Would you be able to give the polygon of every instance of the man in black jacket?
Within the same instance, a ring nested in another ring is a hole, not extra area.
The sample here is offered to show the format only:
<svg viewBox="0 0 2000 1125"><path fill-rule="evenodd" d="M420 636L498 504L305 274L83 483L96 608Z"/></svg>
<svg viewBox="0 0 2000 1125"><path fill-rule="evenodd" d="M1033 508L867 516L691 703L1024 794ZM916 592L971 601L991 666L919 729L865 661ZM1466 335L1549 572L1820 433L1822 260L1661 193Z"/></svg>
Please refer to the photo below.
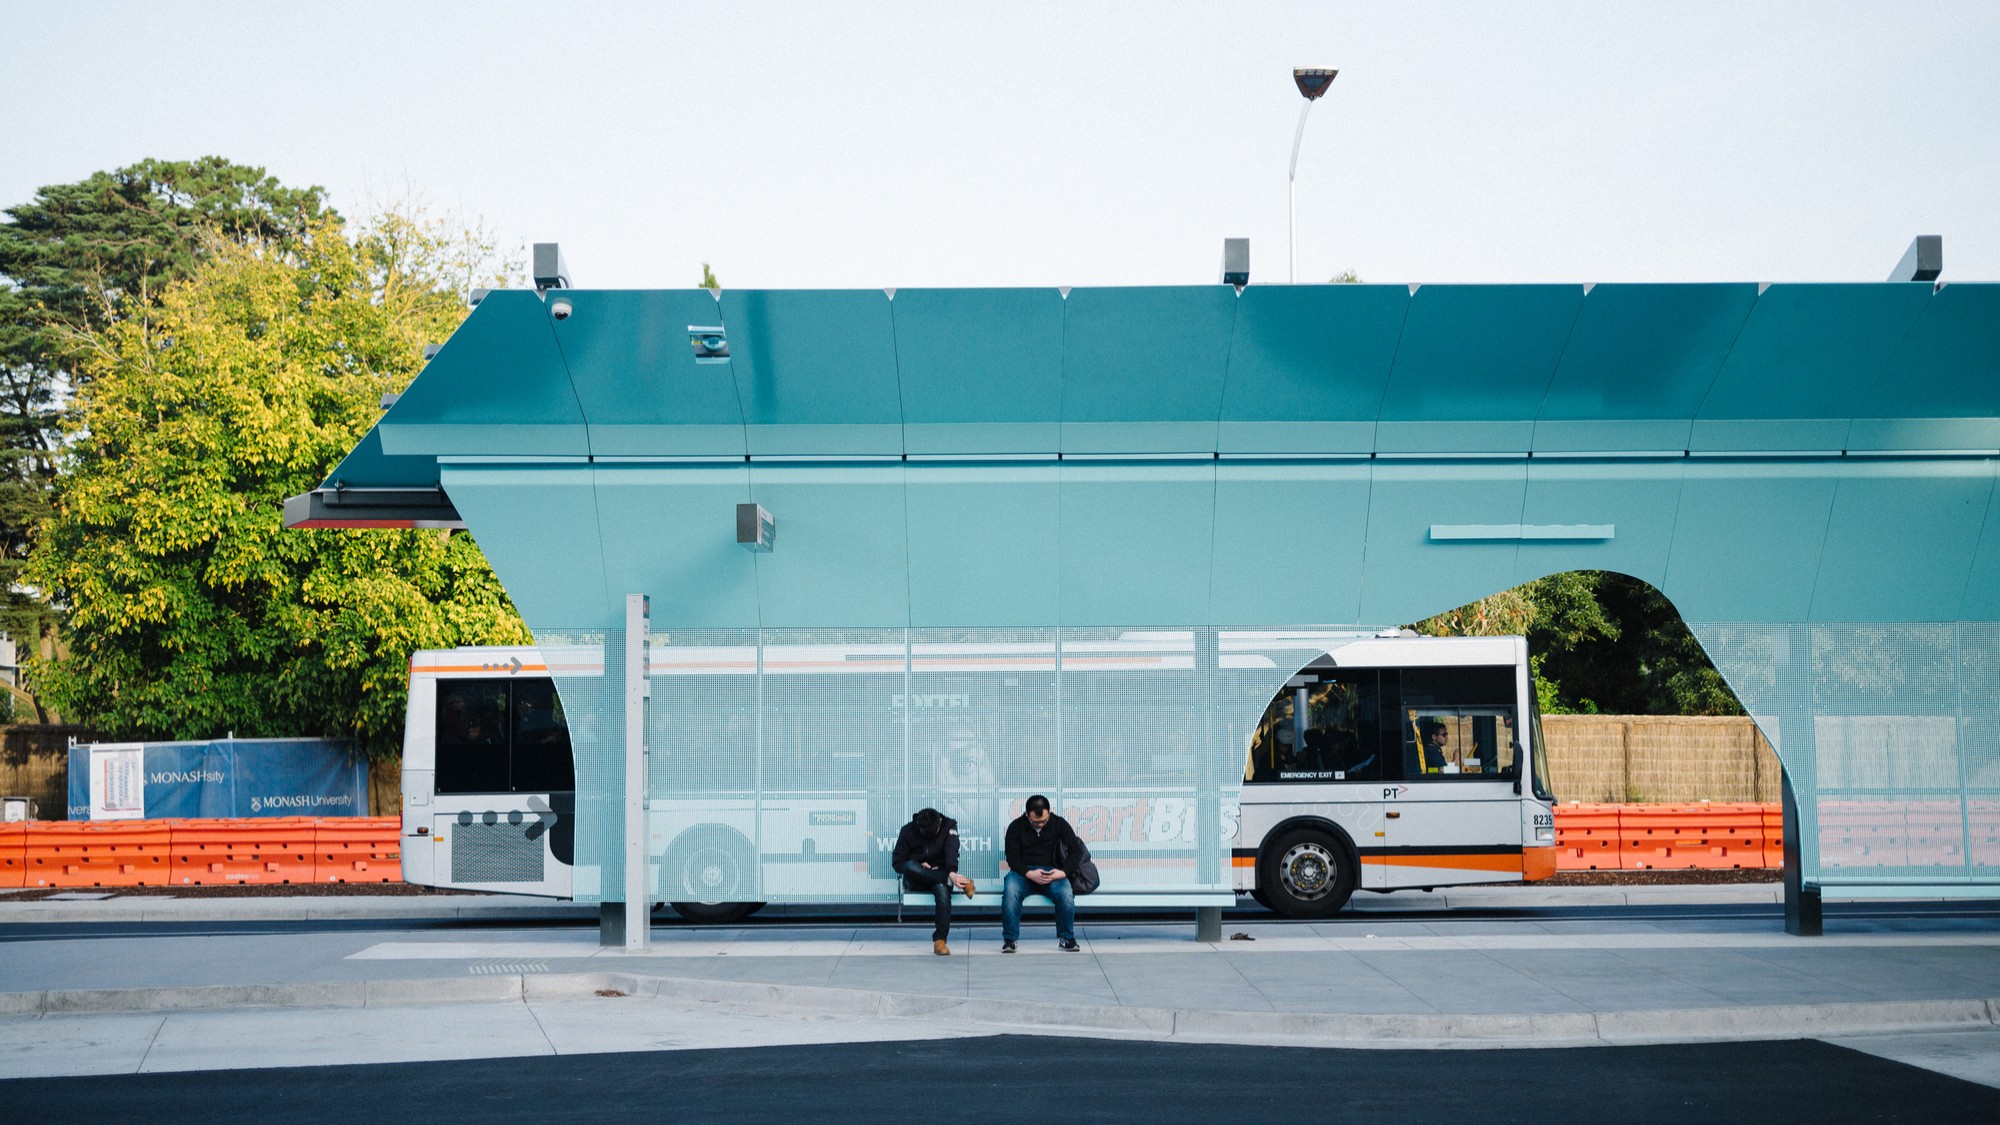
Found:
<svg viewBox="0 0 2000 1125"><path fill-rule="evenodd" d="M1082 852L1081 843L1066 819L1052 814L1048 797L1037 793L1026 800L1024 813L1010 824L1005 835L1005 856L1008 868L1004 881L1002 908L1003 953L1014 953L1019 935L1022 902L1028 893L1046 894L1055 906L1058 946L1065 951L1079 951L1074 935L1075 900L1065 863Z"/></svg>
<svg viewBox="0 0 2000 1125"><path fill-rule="evenodd" d="M918 811L902 829L892 853L892 865L905 884L915 891L933 893L935 900L933 944L935 955L950 955L947 940L950 926L951 894L955 887L970 898L977 888L972 880L958 873L959 857L959 839L956 821L929 807Z"/></svg>

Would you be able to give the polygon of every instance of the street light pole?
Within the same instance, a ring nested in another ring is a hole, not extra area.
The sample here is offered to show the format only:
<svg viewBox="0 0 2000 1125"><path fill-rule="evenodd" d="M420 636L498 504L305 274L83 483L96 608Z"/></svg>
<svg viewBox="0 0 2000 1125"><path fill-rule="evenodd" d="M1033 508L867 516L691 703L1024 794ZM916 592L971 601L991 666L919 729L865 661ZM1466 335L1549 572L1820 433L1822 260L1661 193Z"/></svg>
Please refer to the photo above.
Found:
<svg viewBox="0 0 2000 1125"><path fill-rule="evenodd" d="M1296 285L1296 168L1307 118L1314 102L1324 95L1337 75L1337 70L1318 68L1294 68L1294 81L1305 101L1298 120L1288 173L1290 253L1290 282Z"/></svg>

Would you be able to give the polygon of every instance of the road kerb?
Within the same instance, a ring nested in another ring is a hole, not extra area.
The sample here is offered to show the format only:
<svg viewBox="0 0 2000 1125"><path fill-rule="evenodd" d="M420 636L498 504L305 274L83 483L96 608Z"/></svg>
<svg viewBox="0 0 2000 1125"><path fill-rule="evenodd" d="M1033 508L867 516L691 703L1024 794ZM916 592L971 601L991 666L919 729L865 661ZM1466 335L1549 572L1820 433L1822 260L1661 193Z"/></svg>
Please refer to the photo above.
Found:
<svg viewBox="0 0 2000 1125"><path fill-rule="evenodd" d="M0 1014L166 1011L261 1007L324 1008L575 1001L607 994L717 1005L759 1013L790 1012L1002 1028L1335 1046L1396 1043L1611 1044L1834 1036L1959 1029L2000 1023L2000 998L1867 1002L1576 1013L1363 1013L1254 1011L1081 1004L598 972L374 981L109 989L0 993Z"/></svg>

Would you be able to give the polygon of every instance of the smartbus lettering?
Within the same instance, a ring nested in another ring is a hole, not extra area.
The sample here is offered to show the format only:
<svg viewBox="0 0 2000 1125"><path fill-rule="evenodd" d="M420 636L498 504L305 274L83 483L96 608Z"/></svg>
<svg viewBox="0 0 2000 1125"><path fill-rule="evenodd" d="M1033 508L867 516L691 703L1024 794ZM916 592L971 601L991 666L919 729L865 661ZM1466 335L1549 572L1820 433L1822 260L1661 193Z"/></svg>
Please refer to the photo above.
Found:
<svg viewBox="0 0 2000 1125"><path fill-rule="evenodd" d="M1140 798L1127 801L1112 800L1064 802L1060 812L1086 844L1194 844L1198 841L1199 824L1194 812L1197 802L1183 797ZM1239 828L1240 810L1236 802L1223 802L1219 811L1222 841L1234 840ZM1025 811L1025 797L1012 802L1010 820Z"/></svg>

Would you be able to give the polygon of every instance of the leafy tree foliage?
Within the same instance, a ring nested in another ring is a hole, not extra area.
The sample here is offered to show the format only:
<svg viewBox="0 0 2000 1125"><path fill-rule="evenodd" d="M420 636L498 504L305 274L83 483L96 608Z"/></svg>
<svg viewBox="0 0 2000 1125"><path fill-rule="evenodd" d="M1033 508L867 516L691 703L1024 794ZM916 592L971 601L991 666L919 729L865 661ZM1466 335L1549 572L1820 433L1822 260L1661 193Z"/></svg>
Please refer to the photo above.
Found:
<svg viewBox="0 0 2000 1125"><path fill-rule="evenodd" d="M403 389L418 370L423 343L444 339L464 314L459 285L493 255L491 245L420 218L388 215L351 239L338 218L322 214L280 241L243 243L218 236L202 246L189 278L165 284L145 316L118 317L73 339L81 373L53 512L34 548L28 577L66 607L68 655L33 666L33 683L66 715L129 737L349 735L383 756L398 746L409 655L415 648L529 641L528 634L471 538L430 531L360 530L284 531L281 501L316 486L377 418L380 394Z"/></svg>
<svg viewBox="0 0 2000 1125"><path fill-rule="evenodd" d="M145 316L163 287L191 272L217 236L240 243L281 244L299 237L326 209L320 188L287 189L260 170L209 157L191 161L147 161L70 184L43 187L31 202L11 208L0 228L0 629L30 646L49 638L55 624L52 609L24 580L23 572L35 532L47 516L61 434L62 406L78 379L74 341L125 318Z"/></svg>
<svg viewBox="0 0 2000 1125"><path fill-rule="evenodd" d="M191 273L218 235L238 244L284 243L304 236L327 210L320 188L287 189L262 169L237 165L215 156L192 161L146 161L76 183L41 188L34 201L9 209L10 225L0 229L0 271L29 293L54 322L76 328L100 328L148 305L164 286Z"/></svg>
<svg viewBox="0 0 2000 1125"><path fill-rule="evenodd" d="M1650 585L1625 575L1601 571L1576 571L1547 576L1419 622L1413 628L1429 635L1526 635L1537 679L1538 703L1549 713L1736 715L1744 711L1666 596Z"/></svg>

